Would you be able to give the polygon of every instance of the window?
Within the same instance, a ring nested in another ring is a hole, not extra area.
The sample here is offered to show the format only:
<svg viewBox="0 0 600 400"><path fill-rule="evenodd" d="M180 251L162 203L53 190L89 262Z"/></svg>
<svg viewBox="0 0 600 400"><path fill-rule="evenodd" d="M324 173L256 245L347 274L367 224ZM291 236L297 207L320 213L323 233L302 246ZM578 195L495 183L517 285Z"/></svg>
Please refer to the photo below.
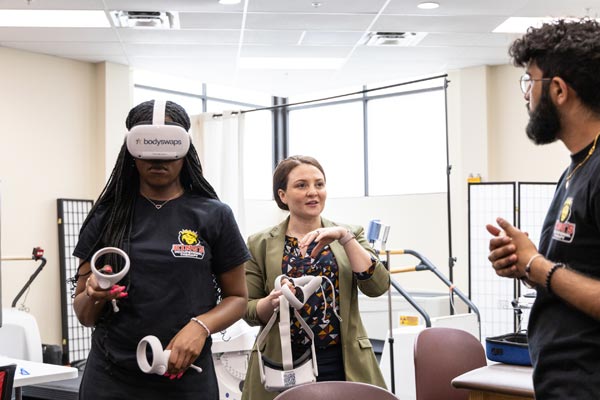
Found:
<svg viewBox="0 0 600 400"><path fill-rule="evenodd" d="M355 197L364 195L363 105L361 100L331 105L293 109L289 114L289 155L307 155L316 158L322 165L326 175L328 195L332 197Z"/></svg>
<svg viewBox="0 0 600 400"><path fill-rule="evenodd" d="M288 155L307 155L317 158L326 172L328 193L332 197L356 197L447 192L445 81L441 76L408 84L369 85L366 95L341 96L337 93L325 92L318 95L305 95L287 101L291 103L340 96L326 102L317 102L288 107L288 138L281 138L288 146ZM248 110L267 106L271 97L263 93L252 92L214 85L205 85L203 94L201 82L187 83L174 80L175 88L168 88L167 80L151 86L135 86L134 95L135 103L156 98L173 100L182 105L190 115L201 114L204 105L209 112L219 113L225 110ZM247 173L244 190L246 199L270 200L273 157L273 115L270 109L245 113L244 169ZM148 77L144 76L145 80L135 81L139 85L149 85ZM187 86L196 91L188 94L180 89ZM351 88L341 94L359 92L360 88Z"/></svg>
<svg viewBox="0 0 600 400"><path fill-rule="evenodd" d="M268 110L245 113L244 156L244 188L245 198L250 199L270 200L272 197L272 176L273 168L272 151L273 147L272 132L272 112Z"/></svg>
<svg viewBox="0 0 600 400"><path fill-rule="evenodd" d="M370 100L368 104L368 147L369 195L391 195L442 192L446 192L446 168L447 164L446 146L445 97L444 89L404 94L397 96Z"/></svg>
<svg viewBox="0 0 600 400"><path fill-rule="evenodd" d="M159 79L155 76L151 76L154 80L150 80L146 74L135 75L137 86L134 87L134 104L138 104L144 101L157 99L174 101L182 106L190 116L202 113L203 101L205 101L208 112L220 113L225 110L245 110L268 106L269 96L259 93L252 96L251 92L243 91L239 92L240 97L235 97L236 91L230 88L214 87L219 89L214 91L212 85L206 85L206 96L193 93L177 92L167 86L169 79L163 80ZM244 181L244 192L245 198L267 200L271 199L272 156L272 112L268 110L247 113L245 117L244 158L244 170L246 174ZM202 83L187 82L187 86L191 88L202 88ZM257 105L247 103L243 101L259 100L267 102L267 104ZM186 85L178 80L173 82L178 89ZM217 96L233 96L230 98L219 97L219 100L212 100ZM154 86L139 86L143 84L151 84Z"/></svg>

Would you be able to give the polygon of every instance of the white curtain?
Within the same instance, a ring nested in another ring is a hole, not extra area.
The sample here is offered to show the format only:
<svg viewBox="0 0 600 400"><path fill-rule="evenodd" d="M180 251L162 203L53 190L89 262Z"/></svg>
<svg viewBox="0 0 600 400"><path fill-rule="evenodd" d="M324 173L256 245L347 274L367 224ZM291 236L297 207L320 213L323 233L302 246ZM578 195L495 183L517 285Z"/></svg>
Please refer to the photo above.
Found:
<svg viewBox="0 0 600 400"><path fill-rule="evenodd" d="M219 114L213 113L208 113L192 116L192 140L198 152L202 163L204 175L215 189L220 199L231 207L242 234L245 235L245 226L243 148L244 114L238 111L225 111Z"/></svg>

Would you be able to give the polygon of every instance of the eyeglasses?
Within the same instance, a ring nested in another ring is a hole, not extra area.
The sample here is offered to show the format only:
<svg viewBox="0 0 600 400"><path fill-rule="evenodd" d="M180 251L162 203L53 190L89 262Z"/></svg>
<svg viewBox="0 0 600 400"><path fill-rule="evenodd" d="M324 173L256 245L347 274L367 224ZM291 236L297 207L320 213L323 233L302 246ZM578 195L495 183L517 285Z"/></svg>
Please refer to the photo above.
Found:
<svg viewBox="0 0 600 400"><path fill-rule="evenodd" d="M520 87L523 93L525 94L529 92L534 81L550 81L553 79L551 78L544 78L534 79L527 73L526 73L521 76L520 81Z"/></svg>

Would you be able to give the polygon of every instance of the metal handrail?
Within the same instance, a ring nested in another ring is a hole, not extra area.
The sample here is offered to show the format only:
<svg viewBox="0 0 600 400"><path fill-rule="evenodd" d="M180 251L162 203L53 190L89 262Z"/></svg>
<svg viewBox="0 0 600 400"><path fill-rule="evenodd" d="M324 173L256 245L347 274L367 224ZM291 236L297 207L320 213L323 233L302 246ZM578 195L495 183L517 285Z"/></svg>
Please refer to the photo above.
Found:
<svg viewBox="0 0 600 400"><path fill-rule="evenodd" d="M380 254L395 255L403 255L407 254L416 257L420 262L418 265L405 267L390 268L390 274L428 270L432 272L449 287L452 293L454 293L476 314L479 327L479 335L481 338L481 319L479 310L471 300L436 268L434 264L421 254L413 250L405 249L400 250L388 250L380 252ZM416 303L410 294L403 289L390 278L393 286L425 319L427 328L431 326L428 314L419 306Z"/></svg>

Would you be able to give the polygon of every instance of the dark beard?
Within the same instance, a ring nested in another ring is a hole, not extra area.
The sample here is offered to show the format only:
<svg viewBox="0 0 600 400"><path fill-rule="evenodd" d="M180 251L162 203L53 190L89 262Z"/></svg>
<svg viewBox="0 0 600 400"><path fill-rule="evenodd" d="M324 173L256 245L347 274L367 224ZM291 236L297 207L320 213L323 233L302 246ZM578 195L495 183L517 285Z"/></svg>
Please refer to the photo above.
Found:
<svg viewBox="0 0 600 400"><path fill-rule="evenodd" d="M552 102L549 95L549 86L544 84L540 100L534 111L529 111L530 119L526 128L526 133L529 139L531 139L536 145L553 143L556 139L561 128L561 123L557 108Z"/></svg>

